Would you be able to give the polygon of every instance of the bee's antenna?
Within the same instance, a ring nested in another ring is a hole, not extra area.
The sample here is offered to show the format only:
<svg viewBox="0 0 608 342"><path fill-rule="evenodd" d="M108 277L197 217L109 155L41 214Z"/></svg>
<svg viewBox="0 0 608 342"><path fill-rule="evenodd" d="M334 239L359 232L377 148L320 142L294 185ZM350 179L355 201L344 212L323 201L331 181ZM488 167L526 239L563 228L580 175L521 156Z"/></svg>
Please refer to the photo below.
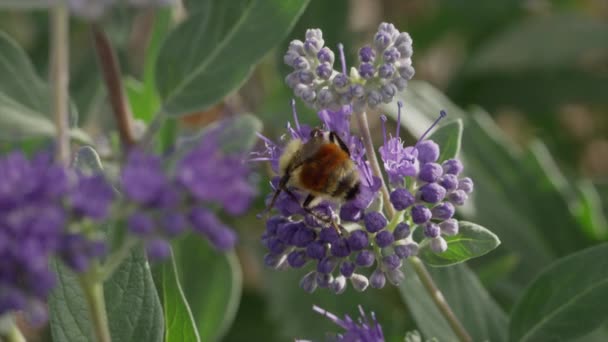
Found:
<svg viewBox="0 0 608 342"><path fill-rule="evenodd" d="M260 213L255 216L259 219L265 218L268 219L271 210L274 206L278 197L282 190L282 188L278 187L275 191L271 200L270 204Z"/></svg>
<svg viewBox="0 0 608 342"><path fill-rule="evenodd" d="M270 212L270 211L274 206L282 190L283 191L284 190L288 180L287 174L281 178L281 179L274 193L270 203L265 209L262 213L258 214L259 218L260 218L264 215L268 216ZM286 192L290 193L289 191Z"/></svg>

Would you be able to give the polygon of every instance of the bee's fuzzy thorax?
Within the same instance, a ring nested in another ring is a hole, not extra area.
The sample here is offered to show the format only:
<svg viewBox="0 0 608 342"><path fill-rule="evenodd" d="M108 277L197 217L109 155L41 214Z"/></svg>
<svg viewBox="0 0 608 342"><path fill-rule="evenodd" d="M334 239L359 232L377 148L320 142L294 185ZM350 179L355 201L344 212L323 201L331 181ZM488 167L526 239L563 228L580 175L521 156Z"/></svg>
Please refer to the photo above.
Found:
<svg viewBox="0 0 608 342"><path fill-rule="evenodd" d="M289 165L296 155L301 148L303 144L302 140L298 139L293 139L286 145L282 154L279 160L279 171L281 175L285 174Z"/></svg>

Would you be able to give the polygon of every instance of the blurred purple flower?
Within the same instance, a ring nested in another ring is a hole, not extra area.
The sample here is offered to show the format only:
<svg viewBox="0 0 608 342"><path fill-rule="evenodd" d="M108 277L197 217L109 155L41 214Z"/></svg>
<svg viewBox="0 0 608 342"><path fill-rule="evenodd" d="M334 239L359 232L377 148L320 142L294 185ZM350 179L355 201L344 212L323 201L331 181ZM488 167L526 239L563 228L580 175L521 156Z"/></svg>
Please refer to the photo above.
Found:
<svg viewBox="0 0 608 342"><path fill-rule="evenodd" d="M40 154L29 161L21 152L15 152L0 158L0 209L0 316L8 311L23 310L36 324L47 318L42 306L55 283L55 278L49 267L50 259L56 256L76 272L86 271L90 259L105 254L105 246L100 242L88 240L81 234L67 232L68 220L68 209L63 205L65 197L71 197L74 211L92 218L104 218L111 198L105 190L107 185L102 179L73 174L75 182L70 186L68 172L62 167L53 164L50 155ZM84 202L87 196L97 207Z"/></svg>
<svg viewBox="0 0 608 342"><path fill-rule="evenodd" d="M335 315L315 305L313 307L314 311L323 315L345 330L344 332L336 334L335 339L337 341L350 342L383 342L385 341L382 328L377 321L374 313L372 312L369 319L360 305L359 308L360 317L355 322L348 314L342 319Z"/></svg>
<svg viewBox="0 0 608 342"><path fill-rule="evenodd" d="M255 194L254 188L248 181L249 170L242 157L238 155L228 155L221 151L218 140L217 135L222 128L221 125L213 131L206 134L196 147L189 151L178 163L176 171L176 181L197 200L207 202L217 203L229 213L234 215L241 214L248 208Z"/></svg>
<svg viewBox="0 0 608 342"><path fill-rule="evenodd" d="M104 219L108 215L110 206L114 197L114 191L102 175L94 175L90 176L79 173L77 184L71 190L69 196L71 207L76 214L88 217L92 219L99 220Z"/></svg>

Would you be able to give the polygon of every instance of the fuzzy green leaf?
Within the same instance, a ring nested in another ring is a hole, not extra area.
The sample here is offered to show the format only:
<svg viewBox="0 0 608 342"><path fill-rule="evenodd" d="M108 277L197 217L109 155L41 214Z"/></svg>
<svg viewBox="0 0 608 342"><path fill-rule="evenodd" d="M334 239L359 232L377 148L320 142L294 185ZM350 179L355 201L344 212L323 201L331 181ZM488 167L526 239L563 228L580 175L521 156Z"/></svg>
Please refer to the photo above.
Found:
<svg viewBox="0 0 608 342"><path fill-rule="evenodd" d="M517 303L512 311L510 323L510 341L535 341L568 340L587 334L597 328L608 319L608 311L604 305L608 299L608 244L603 244L576 253L558 260L543 271L531 284Z"/></svg>
<svg viewBox="0 0 608 342"><path fill-rule="evenodd" d="M459 221L459 234L452 236L443 236L448 244L448 249L442 253L434 253L430 248L429 240L425 240L421 245L419 256L426 264L433 266L447 266L463 262L470 259L484 255L500 245L500 240L496 235L487 229L474 223L463 221Z"/></svg>
<svg viewBox="0 0 608 342"><path fill-rule="evenodd" d="M197 6L192 6L188 19L178 26L165 40L156 65L156 77L157 87L162 99L164 112L170 115L182 115L205 109L215 104L245 81L252 69L267 52L285 38L309 2L301 0L236 0L232 1L208 0L198 2Z"/></svg>

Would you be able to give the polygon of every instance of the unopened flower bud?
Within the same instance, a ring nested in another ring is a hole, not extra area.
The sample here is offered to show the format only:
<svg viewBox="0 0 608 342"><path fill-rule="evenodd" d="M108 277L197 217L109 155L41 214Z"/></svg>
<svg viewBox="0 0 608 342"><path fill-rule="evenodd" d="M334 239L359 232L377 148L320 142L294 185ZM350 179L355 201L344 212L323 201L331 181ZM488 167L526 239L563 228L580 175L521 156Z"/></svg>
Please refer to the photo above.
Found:
<svg viewBox="0 0 608 342"><path fill-rule="evenodd" d="M365 228L371 233L375 233L379 231L385 227L388 223L387 219L381 213L373 211L366 214L364 218Z"/></svg>
<svg viewBox="0 0 608 342"><path fill-rule="evenodd" d="M397 225L393 233L395 241L396 240L400 240L404 239L408 237L410 233L410 227L406 222L402 222L398 224Z"/></svg>
<svg viewBox="0 0 608 342"><path fill-rule="evenodd" d="M443 170L439 164L435 163L425 163L420 169L418 177L422 181L431 183L432 182L436 182L442 176Z"/></svg>
<svg viewBox="0 0 608 342"><path fill-rule="evenodd" d="M389 282L394 285L397 286L401 284L405 278L405 276L401 269L397 268L395 269L390 269L386 272L386 276Z"/></svg>
<svg viewBox="0 0 608 342"><path fill-rule="evenodd" d="M358 71L360 76L365 79L369 79L373 78L375 71L373 64L369 63L362 63L359 67Z"/></svg>
<svg viewBox="0 0 608 342"><path fill-rule="evenodd" d="M431 250L435 253L441 253L445 252L448 248L447 242L440 236L433 238L430 241L430 246Z"/></svg>
<svg viewBox="0 0 608 342"><path fill-rule="evenodd" d="M453 216L455 212L455 208L453 204L449 202L444 202L439 204L431 209L432 213L432 217L435 219L441 220L445 220L449 219Z"/></svg>
<svg viewBox="0 0 608 342"><path fill-rule="evenodd" d="M436 183L429 183L424 185L419 189L420 199L425 202L434 204L438 203L444 199L446 195L446 191L443 187Z"/></svg>
<svg viewBox="0 0 608 342"><path fill-rule="evenodd" d="M448 202L449 201L455 205L459 206L464 204L468 197L465 191L461 190L457 190L447 195Z"/></svg>
<svg viewBox="0 0 608 342"><path fill-rule="evenodd" d="M474 187L474 185L472 179L468 177L464 177L466 178L461 179L458 184L458 188L459 190L463 190L465 193L469 194L473 191Z"/></svg>
<svg viewBox="0 0 608 342"><path fill-rule="evenodd" d="M412 217L413 222L416 224L423 224L430 220L432 216L431 212L428 208L423 205L418 205L413 207L411 211Z"/></svg>
<svg viewBox="0 0 608 342"><path fill-rule="evenodd" d="M367 250L362 250L357 256L355 260L355 263L359 266L364 267L368 267L374 264L375 258L374 254L371 251Z"/></svg>
<svg viewBox="0 0 608 342"><path fill-rule="evenodd" d="M341 275L336 277L332 283L330 284L330 288L335 294L339 294L343 293L346 289L346 278Z"/></svg>
<svg viewBox="0 0 608 342"><path fill-rule="evenodd" d="M332 50L327 47L323 47L318 53L317 56L318 60L322 63L328 63L330 66L333 65L335 56Z"/></svg>
<svg viewBox="0 0 608 342"><path fill-rule="evenodd" d="M361 62L368 63L373 63L376 55L375 51L369 46L363 46L359 51L359 58Z"/></svg>
<svg viewBox="0 0 608 342"><path fill-rule="evenodd" d="M407 189L403 188L398 188L392 192L391 192L390 196L390 200L396 210L404 210L409 207L415 202L415 198Z"/></svg>
<svg viewBox="0 0 608 342"><path fill-rule="evenodd" d="M424 225L424 232L425 236L430 238L434 238L439 236L441 232L440 228L437 224L429 222Z"/></svg>
<svg viewBox="0 0 608 342"><path fill-rule="evenodd" d="M354 289L359 292L365 291L369 285L369 280L364 275L358 274L353 274L350 278L351 283Z"/></svg>
<svg viewBox="0 0 608 342"><path fill-rule="evenodd" d="M452 236L458 234L459 229L459 225L457 220L452 218L444 221L439 224L442 234L443 234L447 236Z"/></svg>
<svg viewBox="0 0 608 342"><path fill-rule="evenodd" d="M311 293L315 291L317 287L317 283L316 280L317 276L316 272L312 271L307 274L301 279L300 283L300 287L305 291L308 293Z"/></svg>
<svg viewBox="0 0 608 342"><path fill-rule="evenodd" d="M384 287L386 283L386 278L384 274L380 269L381 268L377 268L372 274L370 277L370 284L373 288L380 289Z"/></svg>

